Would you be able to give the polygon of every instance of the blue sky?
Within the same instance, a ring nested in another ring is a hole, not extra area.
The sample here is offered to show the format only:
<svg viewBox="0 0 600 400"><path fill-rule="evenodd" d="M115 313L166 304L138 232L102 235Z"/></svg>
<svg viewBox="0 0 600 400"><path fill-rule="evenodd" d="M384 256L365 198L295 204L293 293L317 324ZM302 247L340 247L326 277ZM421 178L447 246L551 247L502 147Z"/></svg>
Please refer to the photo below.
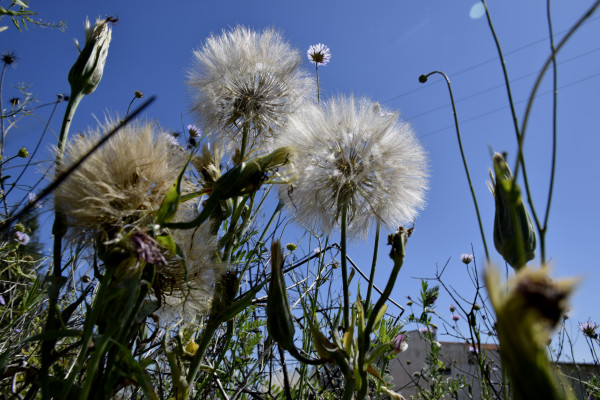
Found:
<svg viewBox="0 0 600 400"><path fill-rule="evenodd" d="M32 0L30 6L48 21L66 20L68 27L66 32L35 27L21 34L12 27L1 34L0 51L15 51L19 64L6 72L6 83L26 82L41 103L52 101L58 93L69 93L67 73L78 55L72 39L84 40L83 25L86 17L118 16L103 78L96 92L85 98L73 123L72 132L84 129L108 111L124 114L135 90L141 90L145 96L156 95L158 100L145 112L147 118L157 119L165 130L180 130L192 121L185 84L185 71L192 66L191 54L209 34L241 23L252 28L276 27L293 46L304 53L309 45L321 42L330 47L333 56L329 65L320 69L321 95L352 94L366 96L400 112L401 117L412 124L429 155L431 178L426 207L416 222L416 230L409 242L405 265L392 296L399 301L418 294L418 283L413 277L430 277L447 262L446 282L465 294L472 290L459 256L473 249L482 268L484 257L475 214L459 153L447 91L438 75L422 86L417 76L437 69L447 73L452 82L465 149L480 207L493 260L501 265L492 243L493 200L486 186L491 151L507 151L512 166L516 149L515 136L495 46L485 18L474 19L469 15L475 0L420 2L380 1L244 1L210 2L183 0L176 3L156 0L99 2L68 0L49 2ZM547 243L555 277L580 276L582 280L572 301L571 324L575 331L578 320L599 319L596 291L600 284L599 260L592 253L600 241L596 178L600 115L600 14L596 14L577 32L558 57L559 112L558 117L559 144L555 196L551 212ZM545 2L490 1L489 8L506 58L519 120L537 73L549 53ZM552 101L550 79L545 79L532 113L525 148L534 202L543 215L549 179ZM593 2L558 0L552 3L553 27L558 40ZM21 122L17 134L7 136L7 147L35 144L50 110L46 107L38 112L42 119L30 118ZM371 249L370 243L354 243L352 256L368 271ZM383 244L376 284L383 286L387 280L387 250ZM439 313L449 318L447 297L440 298ZM59 131L63 108L50 124L55 134ZM5 102L18 93L9 87L2 93ZM287 241L298 240L300 234L290 229ZM44 150L57 139L49 134ZM582 345L580 357L589 359ZM0 25L10 25L10 21L4 17ZM37 158L48 159L47 150Z"/></svg>

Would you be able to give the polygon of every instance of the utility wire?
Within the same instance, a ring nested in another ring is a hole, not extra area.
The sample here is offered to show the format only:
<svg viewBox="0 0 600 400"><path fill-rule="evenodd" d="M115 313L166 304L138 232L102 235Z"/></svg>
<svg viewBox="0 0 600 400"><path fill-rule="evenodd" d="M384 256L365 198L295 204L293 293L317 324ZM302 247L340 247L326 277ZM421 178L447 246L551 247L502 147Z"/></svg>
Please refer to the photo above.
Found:
<svg viewBox="0 0 600 400"><path fill-rule="evenodd" d="M503 106L469 118L459 121L460 126L464 124L507 109L510 107L508 106ZM558 89L563 89L595 78L600 76L600 72L599 72L569 83L559 87ZM428 132L418 136L422 138L433 135L449 129L455 128L453 124ZM538 93L535 98L545 95L550 94L554 91L552 89L547 91ZM526 102L526 100L522 100L515 103L516 104L522 104Z"/></svg>
<svg viewBox="0 0 600 400"><path fill-rule="evenodd" d="M468 67L464 69L457 72L448 74L452 78L463 74L490 63L499 61L497 57L493 57L489 59ZM504 53L506 57L507 56L518 52L546 41L548 40L547 36L539 39L529 43L517 48ZM400 94L396 96L389 98L381 103L388 103L396 100L418 91L424 89L423 85L416 88ZM593 18L589 19L584 25L600 19L600 16ZM568 32L568 28L558 33L559 35ZM435 84L441 84L441 81L432 82L432 85L428 85L430 87Z"/></svg>
<svg viewBox="0 0 600 400"><path fill-rule="evenodd" d="M492 86L480 91L463 97L455 101L456 104L478 96L486 93L496 89L504 87L504 82L496 85ZM447 103L442 105L409 117L403 118L404 120L412 121L418 118L429 114L432 112L440 110L449 107L451 103ZM600 47L598 47L583 53L577 55L571 58L562 61L557 65L562 65L566 63L570 62L588 55L598 51L600 51ZM539 73L537 70L510 80L511 83L516 82L535 75Z"/></svg>

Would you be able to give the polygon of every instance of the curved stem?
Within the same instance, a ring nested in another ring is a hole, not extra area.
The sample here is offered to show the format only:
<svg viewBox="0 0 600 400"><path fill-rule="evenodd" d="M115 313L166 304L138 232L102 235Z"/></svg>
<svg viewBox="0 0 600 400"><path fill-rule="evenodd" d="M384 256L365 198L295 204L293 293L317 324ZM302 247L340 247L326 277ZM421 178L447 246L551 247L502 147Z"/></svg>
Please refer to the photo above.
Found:
<svg viewBox="0 0 600 400"><path fill-rule="evenodd" d="M545 236L547 229L555 179L556 160L557 152L557 98L558 94L557 89L557 66L555 54L555 48L551 12L550 0L547 0L547 15L550 43L550 48L552 55L553 87L553 112L552 121L553 125L552 132L552 154L550 180L549 189L543 225L539 230L540 238L541 264L545 266L546 258Z"/></svg>
<svg viewBox="0 0 600 400"><path fill-rule="evenodd" d="M510 85L510 81L507 72L505 59L488 10L486 0L481 0L484 6L486 16L497 50L503 73L505 86L506 88L517 141L518 145L518 152L517 159L514 171L514 178L513 185L516 185L519 165L523 167L523 177L524 185L527 195L528 201L534 220L539 231L541 226L532 199L523 151L523 137L524 139L523 128L519 129L518 121L512 97L512 93Z"/></svg>
<svg viewBox="0 0 600 400"><path fill-rule="evenodd" d="M457 138L462 159L469 186L473 200L478 221L480 232L482 239L486 256L486 260L489 261L490 259L482 221L480 214L475 192L472 183L467 163L462 144L455 103L449 78L443 71L433 71L426 75L420 77L420 81L424 83L428 77L434 74L438 74L444 77L445 81L446 81L450 97L457 136Z"/></svg>

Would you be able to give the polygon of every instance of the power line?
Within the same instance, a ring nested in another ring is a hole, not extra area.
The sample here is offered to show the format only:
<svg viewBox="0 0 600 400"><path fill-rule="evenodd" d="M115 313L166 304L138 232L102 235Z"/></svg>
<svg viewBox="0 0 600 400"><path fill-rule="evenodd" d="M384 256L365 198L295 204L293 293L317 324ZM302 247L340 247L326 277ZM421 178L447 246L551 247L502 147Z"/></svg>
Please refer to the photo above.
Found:
<svg viewBox="0 0 600 400"><path fill-rule="evenodd" d="M507 109L510 107L508 106L503 106L469 118L459 121L459 123L461 126L465 124L484 117ZM600 72L599 72L569 83L559 87L557 90L560 90L595 78L600 76ZM427 137L455 127L455 125L451 124L433 131L420 135L418 136L421 138ZM535 97L536 99L541 96L549 94L553 92L553 90L549 90L547 91L538 93ZM522 104L526 102L526 100L522 100L515 103L515 105Z"/></svg>
<svg viewBox="0 0 600 400"><path fill-rule="evenodd" d="M505 87L505 83L502 83L492 86L480 91L463 97L455 101L456 104L478 96L499 88ZM440 110L450 106L450 102L442 105L414 115L402 119L410 121ZM593 49L557 63L559 65L563 65L567 63L583 57L598 51L600 51L600 47L598 47ZM514 79L511 79L511 84L537 74L538 70L522 75Z"/></svg>
<svg viewBox="0 0 600 400"><path fill-rule="evenodd" d="M454 73L448 74L452 78L463 74L472 70L493 62L497 62L499 57L493 57L489 59L468 67L464 69ZM504 52L504 57L518 52L548 40L548 37L544 37L507 52ZM396 100L423 89L422 85L416 88L400 94L381 102L383 103L388 103ZM600 16L593 18L589 19L585 24L586 25L596 20L600 19ZM569 29L566 29L554 35L556 36L565 33L569 31ZM436 81L434 84L440 83L440 81Z"/></svg>

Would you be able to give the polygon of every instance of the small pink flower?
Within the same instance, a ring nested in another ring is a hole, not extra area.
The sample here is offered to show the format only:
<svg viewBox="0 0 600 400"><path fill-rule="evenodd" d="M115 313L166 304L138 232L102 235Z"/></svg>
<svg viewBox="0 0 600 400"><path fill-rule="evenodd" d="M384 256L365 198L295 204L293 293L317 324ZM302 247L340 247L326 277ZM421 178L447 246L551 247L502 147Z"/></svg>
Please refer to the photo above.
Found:
<svg viewBox="0 0 600 400"><path fill-rule="evenodd" d="M474 260L474 256L471 254L467 254L465 253L460 256L461 261L467 265L473 261Z"/></svg>
<svg viewBox="0 0 600 400"><path fill-rule="evenodd" d="M407 339L406 335L402 334L398 334L394 339L393 342L394 352L399 353L404 351L408 348Z"/></svg>
<svg viewBox="0 0 600 400"><path fill-rule="evenodd" d="M461 319L461 316L458 314L452 314L452 317L451 315L452 320L456 322Z"/></svg>

